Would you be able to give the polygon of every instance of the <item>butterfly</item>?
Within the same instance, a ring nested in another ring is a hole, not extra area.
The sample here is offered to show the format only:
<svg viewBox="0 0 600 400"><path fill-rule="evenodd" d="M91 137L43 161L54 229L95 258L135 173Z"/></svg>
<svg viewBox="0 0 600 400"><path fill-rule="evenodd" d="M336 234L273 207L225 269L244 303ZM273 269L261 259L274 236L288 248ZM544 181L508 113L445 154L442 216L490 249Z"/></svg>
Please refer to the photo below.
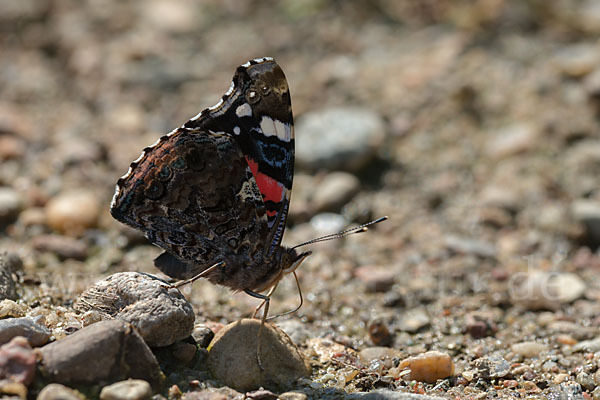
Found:
<svg viewBox="0 0 600 400"><path fill-rule="evenodd" d="M161 137L152 145L144 149L139 158L132 162L127 173L118 180L110 211L115 219L143 232L149 241L165 250L154 261L155 266L168 276L187 282L202 276L212 282L263 300L255 313L264 305L263 324L268 312L270 295L284 275L293 273L298 284L295 270L312 253L297 251L301 246L365 230L366 225L290 247L281 244L289 209L294 170L294 129L289 87L281 67L270 56L249 61L236 69L230 88L215 106L205 109L182 126Z"/></svg>

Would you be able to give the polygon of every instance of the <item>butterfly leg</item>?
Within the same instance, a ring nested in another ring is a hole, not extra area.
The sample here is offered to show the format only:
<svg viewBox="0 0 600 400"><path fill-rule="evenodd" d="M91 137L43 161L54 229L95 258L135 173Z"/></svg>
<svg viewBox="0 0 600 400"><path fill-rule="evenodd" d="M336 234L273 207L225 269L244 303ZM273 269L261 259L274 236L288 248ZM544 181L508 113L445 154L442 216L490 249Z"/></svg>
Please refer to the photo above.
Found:
<svg viewBox="0 0 600 400"><path fill-rule="evenodd" d="M268 321L272 319L287 315L293 313L297 311L302 307L303 303L303 297L300 284L297 276L295 272L294 270L292 273L293 273L297 286L300 301L299 304L295 309L287 311L281 314L273 315L275 316L267 317L266 320ZM255 315L258 310L258 307L256 311L255 309Z"/></svg>
<svg viewBox="0 0 600 400"><path fill-rule="evenodd" d="M225 261L221 261L211 266L205 270L191 278L177 282L171 285L174 288L178 288L185 285L192 283L196 280L204 276L205 276L215 269L219 267L221 267L225 265Z"/></svg>
<svg viewBox="0 0 600 400"><path fill-rule="evenodd" d="M265 305L266 301L266 300L263 299L263 300L255 309L253 313L252 318L256 318L256 316L259 310ZM272 294L275 290L277 286L277 282L269 291L265 296L269 298L270 298ZM266 318L267 320L272 318Z"/></svg>
<svg viewBox="0 0 600 400"><path fill-rule="evenodd" d="M245 292L249 295L256 298L262 299L263 301L259 307L260 308L264 303L264 309L263 314L261 320L261 324L258 331L257 338L257 360L260 370L264 372L264 368L260 356L261 333L267 317L270 303L270 296L274 289L270 290L268 294L266 295L254 292L246 288ZM255 315L258 310L258 307L255 311Z"/></svg>

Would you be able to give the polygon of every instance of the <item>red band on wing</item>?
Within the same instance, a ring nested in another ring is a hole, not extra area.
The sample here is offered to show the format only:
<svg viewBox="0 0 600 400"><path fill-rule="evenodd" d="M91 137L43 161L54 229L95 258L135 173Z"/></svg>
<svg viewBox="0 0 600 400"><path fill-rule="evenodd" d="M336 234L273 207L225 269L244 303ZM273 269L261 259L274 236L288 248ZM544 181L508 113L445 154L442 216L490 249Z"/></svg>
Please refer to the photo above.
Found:
<svg viewBox="0 0 600 400"><path fill-rule="evenodd" d="M246 156L246 160L255 178L256 182L265 202L268 201L279 203L283 200L284 194L284 186L278 181L265 174L258 171L258 166L257 162ZM274 215L277 213L267 211L267 215Z"/></svg>

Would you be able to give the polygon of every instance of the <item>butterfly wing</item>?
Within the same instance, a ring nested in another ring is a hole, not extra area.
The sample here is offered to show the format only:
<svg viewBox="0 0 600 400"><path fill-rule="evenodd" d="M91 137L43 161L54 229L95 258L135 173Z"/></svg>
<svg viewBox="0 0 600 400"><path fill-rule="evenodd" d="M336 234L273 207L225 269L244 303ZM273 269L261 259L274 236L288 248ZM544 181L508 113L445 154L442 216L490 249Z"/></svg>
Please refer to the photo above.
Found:
<svg viewBox="0 0 600 400"><path fill-rule="evenodd" d="M264 253L263 239L268 233L266 210L252 173L245 160L237 143L231 136L201 131L191 131L181 128L157 140L156 144L144 150L139 159L132 164L129 172L118 181L117 188L111 207L111 213L116 219L141 231L153 242L176 257L160 256L155 265L169 276L180 279L190 278L203 271L218 261L235 259L237 253L245 256Z"/></svg>
<svg viewBox="0 0 600 400"><path fill-rule="evenodd" d="M267 244L264 255L268 258L281 243L289 208L294 169L294 130L289 87L282 69L270 58L250 61L237 69L230 89L216 106L203 111L184 125L188 129L204 129L213 132L224 132L232 135L239 145L246 161L251 170L263 200L268 220L269 234L264 239Z"/></svg>

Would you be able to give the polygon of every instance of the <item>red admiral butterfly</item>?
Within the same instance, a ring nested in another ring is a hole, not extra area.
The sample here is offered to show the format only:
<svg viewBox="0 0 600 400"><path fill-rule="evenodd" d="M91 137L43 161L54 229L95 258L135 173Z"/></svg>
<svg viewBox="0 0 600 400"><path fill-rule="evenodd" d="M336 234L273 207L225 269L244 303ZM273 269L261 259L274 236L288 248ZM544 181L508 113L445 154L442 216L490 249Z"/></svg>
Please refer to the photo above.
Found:
<svg viewBox="0 0 600 400"><path fill-rule="evenodd" d="M311 252L298 252L296 248L314 242L336 238L351 233L365 230L364 226L310 241L291 248L281 245L289 208L294 168L294 131L289 88L283 71L271 57L250 61L237 68L230 88L216 105L204 110L177 129L162 137L154 144L144 149L140 157L131 164L128 172L118 180L110 211L114 218L143 232L150 241L166 251L154 260L156 267L168 276L189 281L199 277L264 300L263 322L268 314L269 297L279 281L285 274L292 273ZM259 293L271 289L266 296Z"/></svg>

